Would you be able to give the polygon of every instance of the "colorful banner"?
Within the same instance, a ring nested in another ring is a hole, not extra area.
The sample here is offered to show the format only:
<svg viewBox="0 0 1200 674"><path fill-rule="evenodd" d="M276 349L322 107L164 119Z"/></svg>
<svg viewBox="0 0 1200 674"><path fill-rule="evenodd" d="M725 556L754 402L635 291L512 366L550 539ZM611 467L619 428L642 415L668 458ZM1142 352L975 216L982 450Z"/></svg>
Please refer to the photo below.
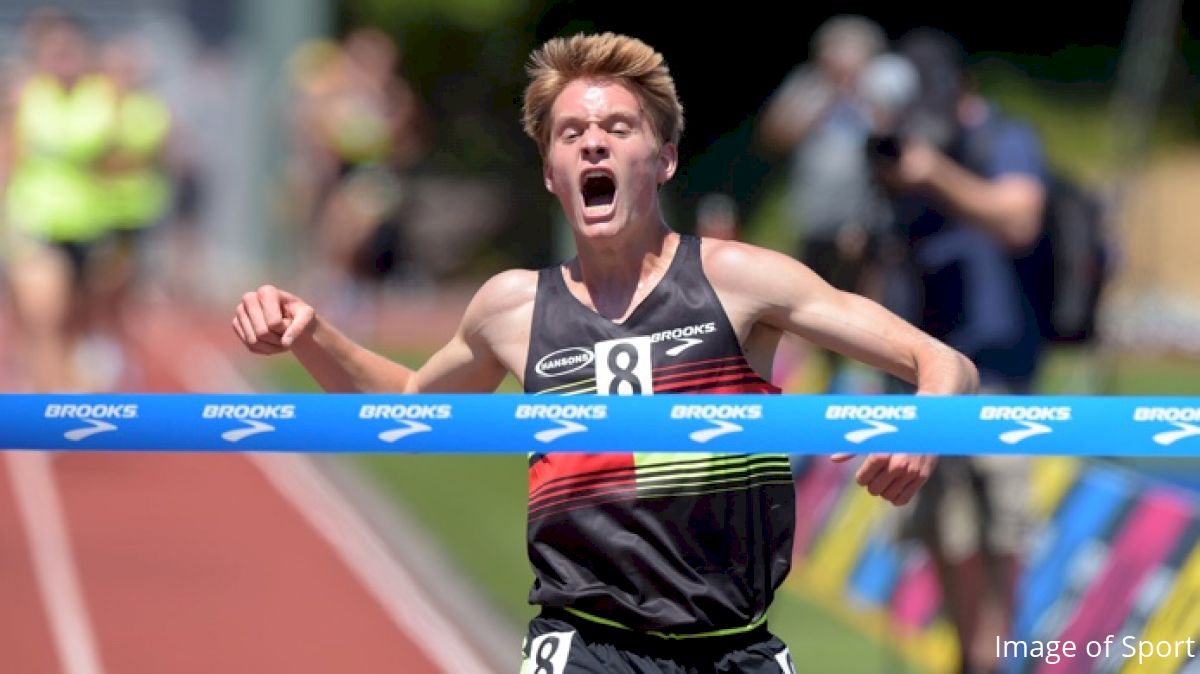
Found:
<svg viewBox="0 0 1200 674"><path fill-rule="evenodd" d="M1200 496L1111 464L1068 457L1035 457L1030 505L1039 521L1018 588L1013 629L1009 639L1031 649L1026 657L1002 657L1002 671L1034 674L1062 672L1185 674L1200 673ZM933 673L954 671L958 651L943 610L941 591L930 557L917 543L899 540L891 506L871 497L844 474L831 498L827 484L808 502L837 504L829 516L812 507L798 508L799 529L806 532L806 544L797 546L796 581L789 586L819 599L857 608L865 624L876 625L883 617L890 622L892 637L900 651ZM837 479L820 461L809 461L797 477L798 497L818 486L814 478ZM1069 658L1062 650L1069 642L1075 649Z"/></svg>

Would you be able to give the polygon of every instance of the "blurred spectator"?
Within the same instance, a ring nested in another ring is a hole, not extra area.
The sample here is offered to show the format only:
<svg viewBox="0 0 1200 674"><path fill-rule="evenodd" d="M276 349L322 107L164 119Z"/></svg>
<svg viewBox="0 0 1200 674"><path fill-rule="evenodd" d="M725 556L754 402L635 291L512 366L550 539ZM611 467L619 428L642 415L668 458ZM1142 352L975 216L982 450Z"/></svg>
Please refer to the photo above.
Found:
<svg viewBox="0 0 1200 674"><path fill-rule="evenodd" d="M89 304L100 309L92 326L97 331L85 343L86 347L104 349L104 353L113 354L122 337L122 317L127 308L130 291L139 278L140 249L148 230L166 217L172 202L172 183L164 165L172 127L171 113L163 100L145 87L147 59L140 43L130 37L104 44L101 60L105 75L114 89L116 111L110 140L97 168L100 199L106 232L102 244L98 245L88 277Z"/></svg>
<svg viewBox="0 0 1200 674"><path fill-rule="evenodd" d="M900 261L886 285L891 308L971 358L977 365L985 393L1028 393L1041 355L1042 340L1032 299L1049 280L1042 275L1046 252L1041 227L1045 198L1041 144L1030 126L1005 118L969 84L960 47L946 34L922 29L903 38L897 50L917 68L920 90L911 106L879 117L879 127L865 149L878 177L890 192L900 250L892 259ZM1019 561L1029 532L1028 457L943 457L917 502L908 523L910 532L927 543L939 570L943 593L960 641L963 672L998 672L994 643L1010 633Z"/></svg>
<svg viewBox="0 0 1200 674"><path fill-rule="evenodd" d="M791 230L799 239L799 259L824 279L842 290L871 294L866 285L873 236L886 222L861 148L871 128L871 115L860 95L859 82L862 73L886 46L886 35L875 22L859 16L835 16L824 23L815 31L810 48L811 60L798 66L781 85L764 110L759 134L767 149L790 155L787 207ZM839 388L836 377L845 360L827 351L822 353L829 370L830 388Z"/></svg>
<svg viewBox="0 0 1200 674"><path fill-rule="evenodd" d="M696 232L698 236L728 240L736 240L739 234L738 215L737 203L729 195L722 193L710 193L701 198L697 206L697 219Z"/></svg>
<svg viewBox="0 0 1200 674"><path fill-rule="evenodd" d="M291 163L298 173L292 176L295 216L314 230L317 250L311 251L317 266L320 292L357 294L365 285L391 277L419 276L416 261L403 246L406 211L412 203L408 172L424 154L430 141L424 109L413 89L397 73L401 60L401 50L383 31L367 28L353 31L339 44L321 40L306 45L294 56L293 73L299 96L295 122L295 148L300 157Z"/></svg>
<svg viewBox="0 0 1200 674"><path fill-rule="evenodd" d="M812 61L801 65L785 80L764 110L760 134L767 147L790 155L791 166L788 199L790 223L802 237L802 261L828 281L844 289L855 290L865 251L867 230L874 225L874 214L868 211L870 177L860 149L870 129L870 117L858 94L858 80L864 69L885 46L885 34L873 21L857 16L838 16L828 20L816 30L811 44Z"/></svg>
<svg viewBox="0 0 1200 674"><path fill-rule="evenodd" d="M107 205L107 222L117 232L137 231L153 225L166 214L170 203L170 186L163 164L171 129L171 114L163 100L145 87L147 59L137 41L126 38L104 45L102 61L107 75L115 88L118 99L114 135L101 167Z"/></svg>
<svg viewBox="0 0 1200 674"><path fill-rule="evenodd" d="M73 353L85 323L88 308L83 293L86 270L97 243L105 233L105 219L98 170L115 132L117 91L110 80L96 70L97 57L94 45L74 19L58 12L42 11L32 15L24 30L29 62L14 81L14 101L2 127L9 164L0 174L8 177L5 193L4 251L21 352L28 354L26 361L31 386L40 391L71 391L85 386L73 364Z"/></svg>

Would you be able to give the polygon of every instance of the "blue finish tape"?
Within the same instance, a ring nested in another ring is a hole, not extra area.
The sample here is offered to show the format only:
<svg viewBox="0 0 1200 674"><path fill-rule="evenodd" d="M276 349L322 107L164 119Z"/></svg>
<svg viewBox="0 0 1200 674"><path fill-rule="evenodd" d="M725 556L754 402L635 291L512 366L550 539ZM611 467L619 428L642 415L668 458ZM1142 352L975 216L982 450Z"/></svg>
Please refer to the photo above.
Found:
<svg viewBox="0 0 1200 674"><path fill-rule="evenodd" d="M106 394L90 395L4 394L0 396L0 449L73 450L449 453L604 452L782 452L800 454L891 452L946 454L1028 454L1128 456L1200 456L1200 397L910 396L832 396L776 395L538 396L507 394L380 395L370 394Z"/></svg>

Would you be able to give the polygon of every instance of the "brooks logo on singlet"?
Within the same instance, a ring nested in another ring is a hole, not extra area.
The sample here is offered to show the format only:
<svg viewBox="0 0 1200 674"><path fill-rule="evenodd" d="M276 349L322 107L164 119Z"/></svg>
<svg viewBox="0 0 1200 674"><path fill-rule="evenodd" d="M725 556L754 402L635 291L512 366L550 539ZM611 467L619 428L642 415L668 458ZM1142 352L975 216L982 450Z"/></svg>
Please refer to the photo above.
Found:
<svg viewBox="0 0 1200 674"><path fill-rule="evenodd" d="M692 325L686 327L669 329L654 333L651 337L651 342L656 343L664 340L689 338L716 332L716 325L712 322L702 324Z"/></svg>

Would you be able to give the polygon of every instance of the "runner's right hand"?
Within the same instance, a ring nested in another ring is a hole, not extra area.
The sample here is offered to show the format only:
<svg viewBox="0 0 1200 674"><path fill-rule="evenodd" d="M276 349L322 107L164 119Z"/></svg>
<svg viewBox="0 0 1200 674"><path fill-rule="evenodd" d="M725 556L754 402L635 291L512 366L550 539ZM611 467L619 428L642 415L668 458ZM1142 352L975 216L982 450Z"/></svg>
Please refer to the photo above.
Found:
<svg viewBox="0 0 1200 674"><path fill-rule="evenodd" d="M263 285L255 291L245 293L235 311L232 328L247 349L254 353L268 355L286 352L292 348L296 341L312 331L315 310L298 296L270 285Z"/></svg>

